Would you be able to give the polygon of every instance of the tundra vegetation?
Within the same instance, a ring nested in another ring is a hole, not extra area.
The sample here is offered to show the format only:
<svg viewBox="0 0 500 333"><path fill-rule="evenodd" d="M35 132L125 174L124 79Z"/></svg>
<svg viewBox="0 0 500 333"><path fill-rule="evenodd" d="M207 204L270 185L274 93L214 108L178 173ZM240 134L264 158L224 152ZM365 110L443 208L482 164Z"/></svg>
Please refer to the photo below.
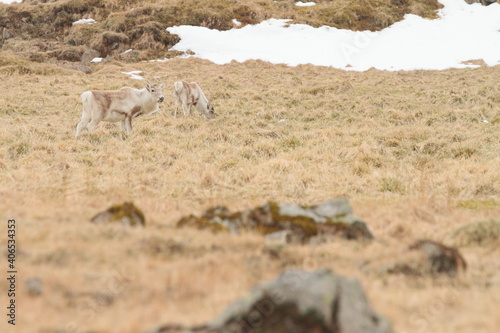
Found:
<svg viewBox="0 0 500 333"><path fill-rule="evenodd" d="M500 90L498 84L500 66L463 70L397 72L370 71L359 73L309 66L290 67L255 61L218 66L200 59L174 59L166 63L125 64L117 61L94 65L94 74L88 75L52 64L26 62L5 51L0 57L2 75L0 105L1 129L0 161L1 193L0 210L19 220L19 252L26 278L36 276L44 281L44 293L34 299L21 292L19 298L29 316L19 316L19 327L37 327L41 330L60 330L74 320L82 330L136 332L155 325L176 322L187 326L210 321L231 301L245 294L250 287L263 279L274 278L285 268L329 268L342 275L359 278L374 308L392 320L396 331L420 332L424 324L427 331L495 332L499 324L495 310L500 292L497 224L500 213L500 145L498 138ZM243 233L237 236L192 228L175 228L178 219L223 204L234 212L259 206L268 200L311 206L342 195L349 197L355 214L365 221L376 239L365 244L341 239L319 245L290 244L285 247L268 246L259 233ZM195 77L217 109L219 116L207 122L203 115L173 118L174 99L167 94L159 112L138 122L128 138L123 138L119 124L101 123L94 133L74 140L74 129L81 116L80 92L91 89L114 89L124 86L142 87L143 81L134 81L120 72L133 70L154 73L170 86L177 80ZM368 273L359 266L400 249L406 249L422 237L458 246L468 265L466 274L452 282L423 277ZM147 222L146 228L128 228L119 224L97 225L88 222L96 213L123 201L131 201L144 212Z"/></svg>
<svg viewBox="0 0 500 333"><path fill-rule="evenodd" d="M500 214L500 107L500 66L463 70L388 72L380 71L350 72L307 65L291 67L256 61L218 65L199 59L173 59L165 63L132 63L117 56L105 63L91 64L92 74L66 69L63 62L30 61L27 49L38 42L26 32L26 39L5 39L0 54L0 210L3 219L14 218L18 221L18 260L23 271L18 285L27 286L29 281L41 281L34 293L19 287L18 301L22 306L15 332L142 332L167 322L191 326L211 321L232 301L243 296L259 281L275 278L286 268L316 269L324 268L360 281L373 308L391 320L396 332L497 333L500 322L497 312L500 292L499 218ZM316 245L296 243L280 246L268 244L260 233L244 232L238 235L175 225L182 218L222 204L234 212L261 206L264 202L295 203L309 207L336 197L349 197L355 215L365 221L375 240L364 242L340 239ZM80 94L87 90L111 90L126 86L141 88L144 81L135 81L121 73L136 70L156 76L169 87L177 80L197 81L216 108L218 116L208 121L201 115L173 118L174 99L167 93L158 113L137 122L132 133L124 139L118 124L101 123L94 133L73 138L81 113ZM429 239L458 247L467 264L467 271L456 278L387 273L375 266L401 249L408 251L420 239ZM89 223L92 217L117 203L131 202L144 213L145 227L133 228L117 223ZM94 12L107 8L109 17L137 11L136 5L149 6L145 1L94 2ZM66 10L92 1L27 2L23 6L69 6ZM248 6L286 6L295 11L289 1L245 2ZM22 6L0 6L1 13L9 13ZM101 25L89 25L80 29L102 29ZM1 280L0 290L6 290L8 280ZM1 237L0 248L5 249L7 240ZM264 17L278 16L270 10Z"/></svg>

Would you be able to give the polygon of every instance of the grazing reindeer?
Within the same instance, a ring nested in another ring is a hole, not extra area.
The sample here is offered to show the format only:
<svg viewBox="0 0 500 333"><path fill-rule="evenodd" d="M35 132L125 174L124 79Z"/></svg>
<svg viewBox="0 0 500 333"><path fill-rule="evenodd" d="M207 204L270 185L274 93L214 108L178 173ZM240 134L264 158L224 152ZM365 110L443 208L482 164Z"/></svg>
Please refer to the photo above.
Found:
<svg viewBox="0 0 500 333"><path fill-rule="evenodd" d="M182 106L183 113L185 116L190 114L192 106L194 106L196 110L205 115L209 119L214 118L215 114L214 107L210 103L199 86L195 81L190 83L182 81L178 81L173 84L174 86L175 110L174 117L178 116L177 115L177 110L180 102Z"/></svg>
<svg viewBox="0 0 500 333"><path fill-rule="evenodd" d="M77 126L75 137L77 137L86 126L91 133L100 121L115 122L121 122L122 129L127 133L132 132L132 119L144 114L150 115L158 111L159 104L165 100L162 91L164 84L158 84L146 83L145 88L141 89L137 89L125 87L118 90L107 91L105 90L101 91L93 90L82 93L81 96L83 107L82 118L80 122Z"/></svg>

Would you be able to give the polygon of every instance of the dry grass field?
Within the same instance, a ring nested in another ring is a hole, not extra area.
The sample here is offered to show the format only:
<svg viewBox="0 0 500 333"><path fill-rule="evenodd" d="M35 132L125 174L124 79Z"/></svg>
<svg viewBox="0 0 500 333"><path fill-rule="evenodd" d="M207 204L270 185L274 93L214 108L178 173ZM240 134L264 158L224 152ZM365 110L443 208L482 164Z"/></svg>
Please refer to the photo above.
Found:
<svg viewBox="0 0 500 333"><path fill-rule="evenodd" d="M0 152L1 272L6 271L6 219L17 219L18 255L18 317L15 329L5 323L7 280L0 278L1 332L142 332L168 322L189 325L207 322L257 282L277 276L287 266L311 270L322 266L360 280L374 308L392 321L397 332L408 333L497 333L500 326L500 256L498 239L480 245L470 244L459 247L469 265L466 274L455 280L379 275L359 268L365 262L405 248L417 239L428 238L455 246L454 231L466 224L500 218L500 209L500 67L463 70L395 72L368 71L360 73L310 66L289 67L256 61L219 66L199 59L175 59L165 62L127 64L116 62L94 65L94 74L88 75L50 64L24 62L5 52L0 57ZM283 248L269 248L261 235L247 234L237 236L173 227L181 215L196 214L213 205L224 204L234 210L252 207L271 200L312 205L339 196L350 198L355 214L365 220L377 239L370 243L339 241L320 245L290 245ZM120 73L139 69L167 84L166 101L156 115L135 119L133 133L125 138L117 124L102 124L91 136L86 131L76 140L73 133L81 115L80 92L91 89L114 89L124 86L140 87L143 83ZM172 83L180 79L197 81L215 106L218 117L209 121L199 114L173 119ZM146 228L131 228L118 225L95 225L88 222L95 213L130 199L146 214ZM28 295L24 282L31 277L41 277L45 288L40 296Z"/></svg>

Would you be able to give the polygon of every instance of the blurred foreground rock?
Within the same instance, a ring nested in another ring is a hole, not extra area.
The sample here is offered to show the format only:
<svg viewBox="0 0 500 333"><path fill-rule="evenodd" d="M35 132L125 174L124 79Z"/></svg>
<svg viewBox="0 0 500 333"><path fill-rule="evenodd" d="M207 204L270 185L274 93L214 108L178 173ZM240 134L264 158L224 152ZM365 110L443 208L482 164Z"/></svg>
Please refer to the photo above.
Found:
<svg viewBox="0 0 500 333"><path fill-rule="evenodd" d="M392 326L386 318L374 311L366 299L364 292L358 281L338 276L327 270L320 270L313 272L306 272L298 270L287 270L275 280L258 285L246 296L229 305L221 315L209 324L201 327L188 330L172 326L166 326L153 331L157 333L176 332L232 333L243 332L252 333L393 333Z"/></svg>
<svg viewBox="0 0 500 333"><path fill-rule="evenodd" d="M419 240L403 251L398 251L379 259L371 261L363 266L363 270L377 273L381 275L390 274L401 274L411 276L430 276L435 277L444 275L450 277L455 277L466 270L467 265L464 259L458 250L430 240Z"/></svg>
<svg viewBox="0 0 500 333"><path fill-rule="evenodd" d="M373 239L373 235L368 229L365 222L354 215L348 199L342 198L327 201L319 205L306 207L295 204L285 204L272 201L258 207L237 212L231 212L224 206L215 206L205 211L201 217L190 215L182 218L176 223L177 227L194 227L200 229L207 229L215 232L226 231L236 234L242 231L254 231L269 236L269 240L280 240L284 242L295 242L318 241L331 237L338 237L346 239Z"/></svg>
<svg viewBox="0 0 500 333"><path fill-rule="evenodd" d="M139 225L144 226L145 224L145 218L143 212L138 208L131 202L126 202L119 205L114 205L109 208L105 211L99 213L92 218L91 222L98 224L102 224L113 223L117 222L129 226L135 226Z"/></svg>

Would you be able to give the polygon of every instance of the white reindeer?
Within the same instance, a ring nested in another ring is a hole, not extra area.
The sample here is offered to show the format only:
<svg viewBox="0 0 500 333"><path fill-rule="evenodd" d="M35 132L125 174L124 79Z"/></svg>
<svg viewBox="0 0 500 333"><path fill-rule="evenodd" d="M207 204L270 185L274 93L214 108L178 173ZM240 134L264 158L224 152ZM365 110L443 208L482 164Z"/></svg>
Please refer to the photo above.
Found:
<svg viewBox="0 0 500 333"><path fill-rule="evenodd" d="M150 115L158 111L159 103L164 101L163 91L164 84L158 84L146 83L145 88L141 89L137 89L126 87L116 90L97 90L87 91L81 94L83 109L81 121L77 126L75 137L78 137L83 129L87 127L90 133L94 130L100 121L115 122L121 122L122 129L127 133L132 132L132 119L144 114Z"/></svg>
<svg viewBox="0 0 500 333"><path fill-rule="evenodd" d="M190 114L192 106L194 106L196 110L205 115L209 119L215 118L215 112L214 108L210 103L199 86L195 81L190 83L182 81L178 81L174 83L174 88L175 108L174 117L177 117L177 110L181 102L183 113L185 116Z"/></svg>

